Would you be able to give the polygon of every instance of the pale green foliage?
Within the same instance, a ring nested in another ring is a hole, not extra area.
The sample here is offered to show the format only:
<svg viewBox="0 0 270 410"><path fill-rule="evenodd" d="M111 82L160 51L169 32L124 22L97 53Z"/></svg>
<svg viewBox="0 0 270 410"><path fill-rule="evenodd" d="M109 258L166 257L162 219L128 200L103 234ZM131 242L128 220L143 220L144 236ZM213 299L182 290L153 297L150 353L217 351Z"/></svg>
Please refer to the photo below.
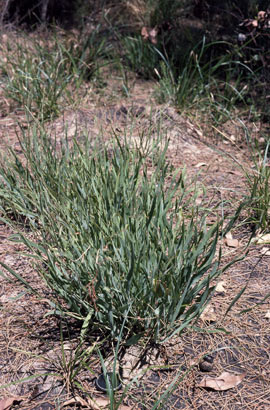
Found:
<svg viewBox="0 0 270 410"><path fill-rule="evenodd" d="M25 243L42 264L38 264L39 272L57 295L65 301L65 306L54 301L59 310L68 311L91 328L96 327L117 336L124 319L126 324L123 333L127 335L146 335L156 340L160 340L176 332L180 332L199 316L210 297L213 289L211 281L220 274L219 260L216 256L219 222L207 228L204 216L198 216L194 202L196 195L186 188L184 174L175 173L165 160L165 153L154 147L150 153L150 162L139 151L119 144L110 149L96 150L89 155L89 143L82 149L76 144L71 152L66 146L59 158L55 155L47 134L24 140L24 154L27 160L27 168L16 156L14 161L1 170L3 183L0 192L2 210L8 219L10 212L26 219L29 226L38 236L38 242L30 241L27 236L20 233L17 239Z"/></svg>
<svg viewBox="0 0 270 410"><path fill-rule="evenodd" d="M159 77L159 84L156 91L156 96L160 102L170 101L175 105L182 108L193 107L210 115L213 123L218 123L230 118L231 114L234 110L237 103L241 103L244 107L247 89L246 85L241 82L241 75L236 73L240 66L242 70L249 71L239 60L232 60L230 55L227 55L210 58L206 63L206 55L211 55L211 50L220 45L225 45L225 42L215 42L207 44L204 38L190 53L180 73L176 68L160 51L156 49L161 59ZM228 48L233 47L228 42Z"/></svg>
<svg viewBox="0 0 270 410"><path fill-rule="evenodd" d="M253 158L254 166L252 171L245 171L246 181L248 189L247 208L249 216L249 222L253 223L257 229L261 231L261 232L268 231L270 226L269 221L270 194L269 190L270 178L270 171L268 154L270 142L268 140L263 157L260 153L260 149L258 147L253 153Z"/></svg>
<svg viewBox="0 0 270 410"><path fill-rule="evenodd" d="M2 72L5 75L4 80L4 88L6 96L17 102L20 106L43 120L59 114L59 102L64 101L65 91L72 78L71 74L66 71L66 59L57 44L51 47L40 44L37 40L33 40L31 45L19 44L8 44L7 62L1 66Z"/></svg>
<svg viewBox="0 0 270 410"><path fill-rule="evenodd" d="M43 41L35 37L25 38L26 40L13 43L7 43L7 51L3 50L5 52L7 60L0 65L2 73L2 86L6 96L17 103L27 112L36 117L41 121L56 117L63 109L68 104L74 103L72 90L78 89L82 81L91 79L100 66L100 60L105 51L105 40L98 37L98 27L90 33L82 33L80 39L74 37L67 40L59 34L51 35ZM21 38L25 39L23 33Z"/></svg>

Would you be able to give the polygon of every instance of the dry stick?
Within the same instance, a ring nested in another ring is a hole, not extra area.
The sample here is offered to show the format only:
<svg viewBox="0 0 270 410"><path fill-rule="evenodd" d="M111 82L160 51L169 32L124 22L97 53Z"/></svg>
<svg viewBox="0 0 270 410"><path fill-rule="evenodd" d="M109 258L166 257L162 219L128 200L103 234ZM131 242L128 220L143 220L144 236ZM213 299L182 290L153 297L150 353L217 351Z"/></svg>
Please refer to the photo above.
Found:
<svg viewBox="0 0 270 410"><path fill-rule="evenodd" d="M10 1L11 0L6 0L4 4L2 13L1 14L0 23L1 27L3 25L3 21L6 14L7 13Z"/></svg>
<svg viewBox="0 0 270 410"><path fill-rule="evenodd" d="M49 0L44 0L43 5L42 3L41 14L41 20L44 24L45 20L46 22L47 12L49 2Z"/></svg>

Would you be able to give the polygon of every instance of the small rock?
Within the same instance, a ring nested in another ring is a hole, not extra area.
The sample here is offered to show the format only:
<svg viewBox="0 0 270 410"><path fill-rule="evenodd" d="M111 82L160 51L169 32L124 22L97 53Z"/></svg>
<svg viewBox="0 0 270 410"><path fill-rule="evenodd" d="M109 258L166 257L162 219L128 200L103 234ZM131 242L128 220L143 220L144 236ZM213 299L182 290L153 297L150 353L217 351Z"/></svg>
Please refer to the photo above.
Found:
<svg viewBox="0 0 270 410"><path fill-rule="evenodd" d="M214 359L214 356L212 355L205 355L204 357L204 361L206 361L210 363L213 363Z"/></svg>
<svg viewBox="0 0 270 410"><path fill-rule="evenodd" d="M199 369L203 372L211 372L213 369L213 363L208 362L210 361L204 360L199 363Z"/></svg>

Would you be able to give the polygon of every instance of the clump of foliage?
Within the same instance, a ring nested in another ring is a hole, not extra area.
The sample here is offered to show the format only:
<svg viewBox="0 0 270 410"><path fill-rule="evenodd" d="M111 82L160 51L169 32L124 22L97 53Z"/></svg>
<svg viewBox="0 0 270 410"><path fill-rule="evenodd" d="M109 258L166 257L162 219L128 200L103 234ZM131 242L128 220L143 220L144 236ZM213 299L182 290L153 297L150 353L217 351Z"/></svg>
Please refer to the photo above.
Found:
<svg viewBox="0 0 270 410"><path fill-rule="evenodd" d="M26 39L22 32L22 38L26 41L8 42L2 46L6 56L6 60L0 66L2 73L2 85L6 97L12 100L32 115L37 117L41 120L47 120L58 115L66 104L73 102L73 95L72 91L80 86L83 80L91 80L100 67L100 62L105 53L105 41L98 36L98 29L86 34L80 39L70 36L67 40L58 33L45 36L45 40L35 37L31 37Z"/></svg>
<svg viewBox="0 0 270 410"><path fill-rule="evenodd" d="M252 170L245 171L246 183L248 190L247 204L246 206L248 213L248 221L254 227L254 231L267 232L269 229L269 215L270 197L269 188L270 178L269 155L269 149L270 143L268 139L264 152L263 157L260 151L260 147L256 146L253 152L253 161L254 165Z"/></svg>
<svg viewBox="0 0 270 410"><path fill-rule="evenodd" d="M16 215L26 220L29 228L36 234L36 242L20 232L16 240L23 241L39 261L37 267L40 274L57 296L53 301L58 310L84 321L84 326L91 328L100 328L116 337L124 323L124 335L148 336L153 339L160 340L186 328L200 315L210 298L214 288L212 282L225 268L220 269L220 258L217 254L217 244L219 233L219 222L207 227L206 215L199 216L194 205L196 194L186 187L184 173L174 172L166 161L165 154L156 147L150 150L150 163L140 150L122 144L89 153L89 142L83 149L76 144L71 151L66 147L61 154L56 155L48 136L44 135L26 139L22 145L26 161L22 161L14 154L14 160L1 167L2 182L0 191L1 211L10 220Z"/></svg>

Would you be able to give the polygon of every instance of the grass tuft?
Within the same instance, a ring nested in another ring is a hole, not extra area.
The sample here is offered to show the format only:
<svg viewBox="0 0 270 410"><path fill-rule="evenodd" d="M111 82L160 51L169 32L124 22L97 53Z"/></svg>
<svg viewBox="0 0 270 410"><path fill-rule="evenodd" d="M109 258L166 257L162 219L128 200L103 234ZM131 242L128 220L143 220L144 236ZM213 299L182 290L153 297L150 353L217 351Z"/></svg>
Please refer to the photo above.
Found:
<svg viewBox="0 0 270 410"><path fill-rule="evenodd" d="M46 35L44 40L34 37L27 38L22 34L23 41L8 42L2 46L2 51L6 56L6 61L2 62L0 66L2 73L2 86L6 97L16 103L28 113L29 112L41 121L45 121L57 117L65 106L74 102L73 90L78 89L83 82L92 79L100 67L101 61L105 54L105 41L98 36L99 27L90 33L84 34L78 39L76 35L66 39L56 32L51 36Z"/></svg>
<svg viewBox="0 0 270 410"><path fill-rule="evenodd" d="M75 144L73 149L63 148L61 154L56 155L47 134L34 135L29 139L25 137L22 143L25 161L21 161L13 152L14 160L1 168L2 187L0 191L1 209L8 220L10 212L25 219L36 236L36 240L30 240L28 236L20 232L15 239L24 243L39 261L38 268L40 274L62 302L57 301L58 309L82 320L84 324L83 329L101 329L116 338L125 319L125 325L123 333L131 342L143 336L159 341L182 331L195 319L199 317L210 298L214 288L211 282L224 270L220 268L220 254L216 258L220 222L207 227L206 214L199 216L195 203L196 193L191 193L187 187L184 174L173 170L166 161L165 152L153 146L149 161L139 150L133 150L126 144L117 144L107 149L90 151L89 140L83 148Z"/></svg>

